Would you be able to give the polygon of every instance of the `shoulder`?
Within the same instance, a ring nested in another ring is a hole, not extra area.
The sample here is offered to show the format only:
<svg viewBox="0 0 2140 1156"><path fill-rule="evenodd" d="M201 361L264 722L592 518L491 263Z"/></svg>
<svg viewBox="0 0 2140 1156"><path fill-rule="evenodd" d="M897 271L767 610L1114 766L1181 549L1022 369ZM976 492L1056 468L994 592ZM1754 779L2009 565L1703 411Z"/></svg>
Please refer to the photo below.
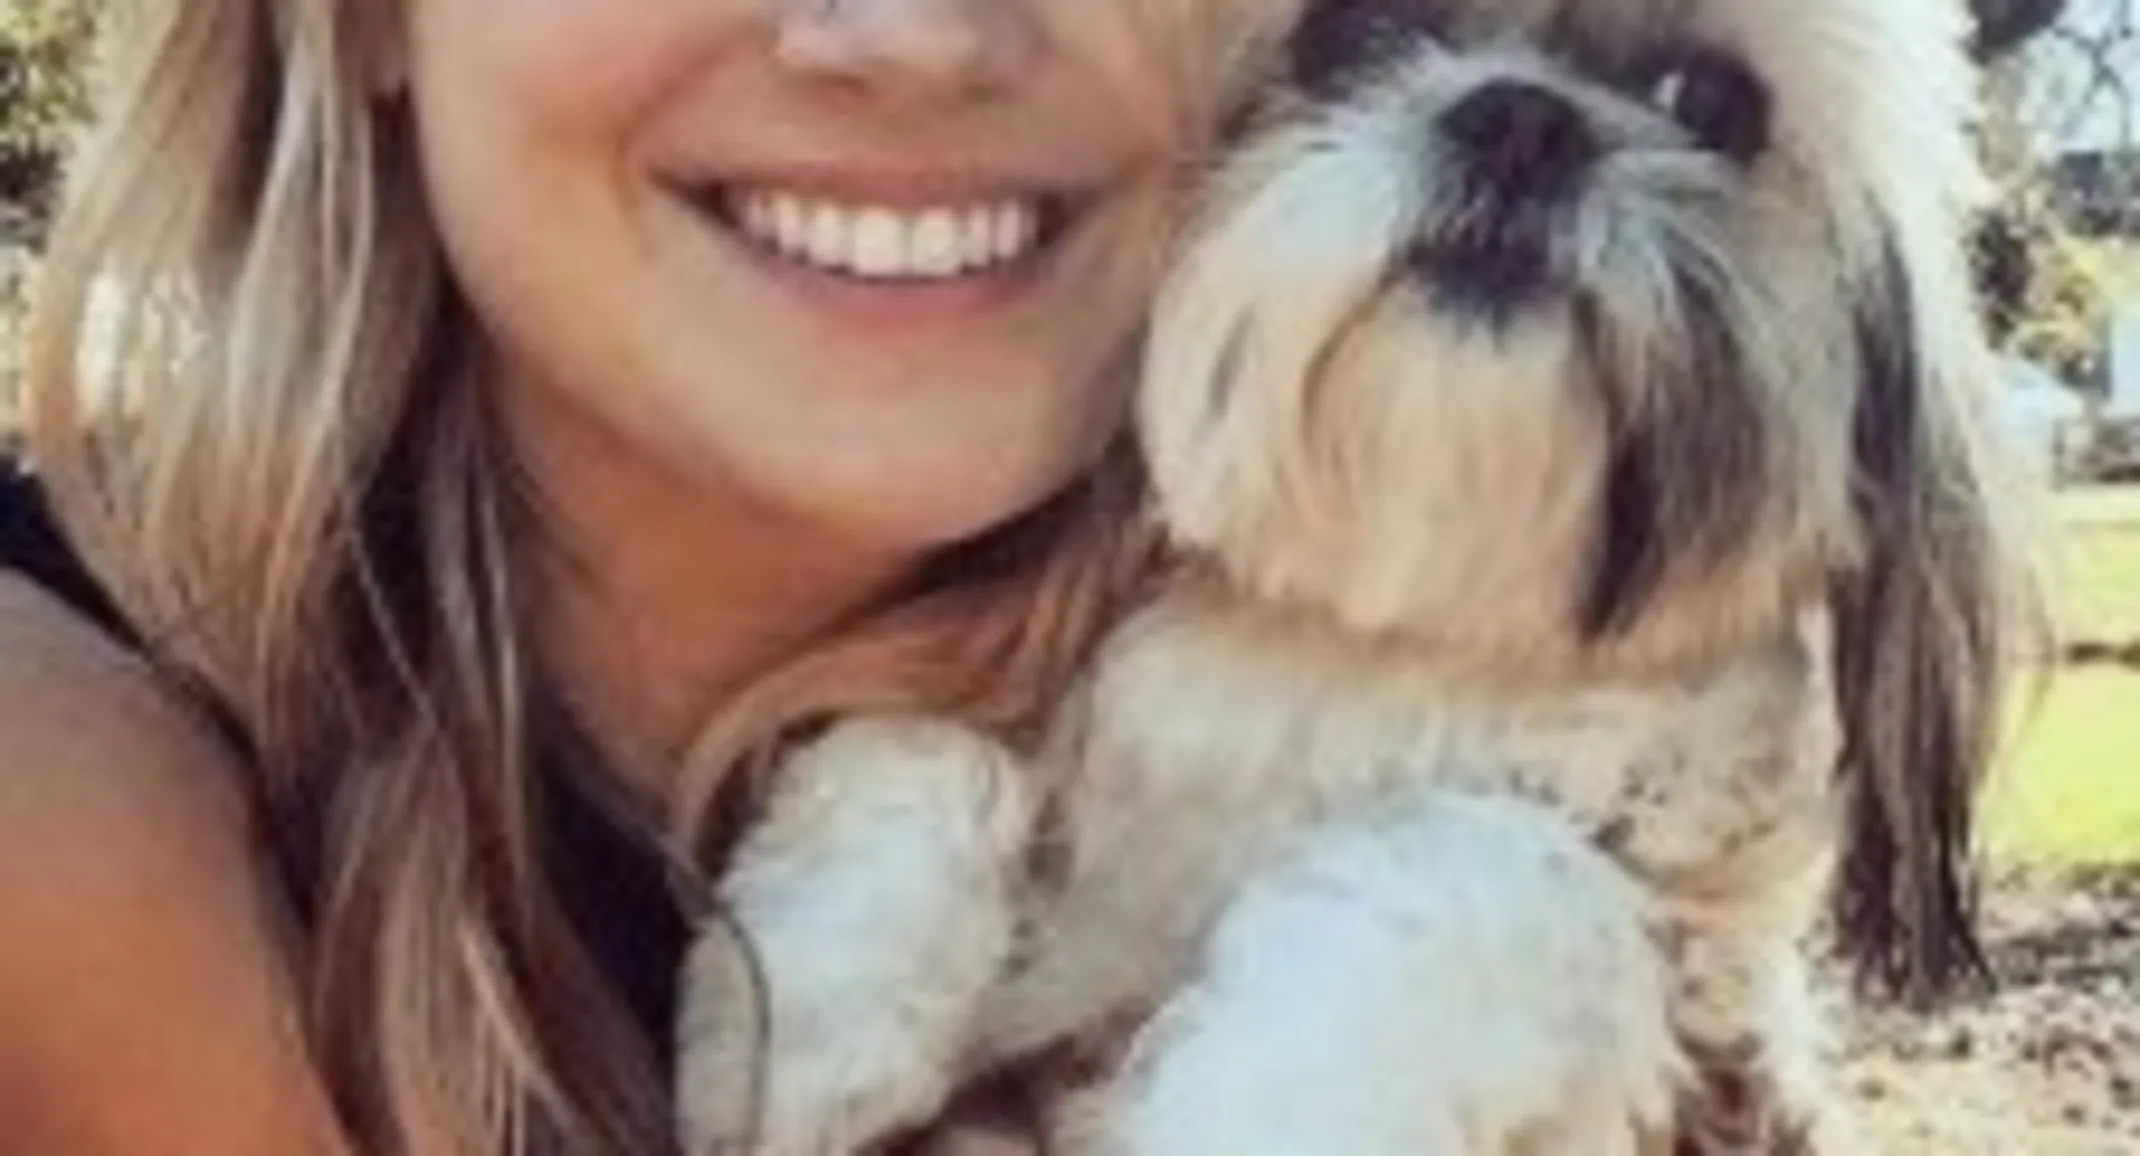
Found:
<svg viewBox="0 0 2140 1156"><path fill-rule="evenodd" d="M245 827L236 768L205 726L154 675L147 664L57 598L19 576L0 569L0 830L28 818L115 822L145 810L157 815L174 840L206 835L236 837ZM0 841L0 857L11 845Z"/></svg>
<svg viewBox="0 0 2140 1156"><path fill-rule="evenodd" d="M22 1152L330 1152L322 1098L312 1085L268 901L271 891L255 854L237 766L208 728L136 658L65 606L19 577L0 572L0 1115Z"/></svg>
<svg viewBox="0 0 2140 1156"><path fill-rule="evenodd" d="M51 595L11 573L0 571L0 917L26 898L9 884L43 878L87 885L101 873L155 867L191 876L246 858L249 830L237 766L204 724L158 681L147 664ZM0 922L0 946L10 931Z"/></svg>

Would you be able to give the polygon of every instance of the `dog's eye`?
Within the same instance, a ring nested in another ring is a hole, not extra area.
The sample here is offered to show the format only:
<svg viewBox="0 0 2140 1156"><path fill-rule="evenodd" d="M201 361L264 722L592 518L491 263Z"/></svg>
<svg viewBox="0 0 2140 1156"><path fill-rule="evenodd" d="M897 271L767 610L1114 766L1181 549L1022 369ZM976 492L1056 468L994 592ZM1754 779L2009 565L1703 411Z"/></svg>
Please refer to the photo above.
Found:
<svg viewBox="0 0 2140 1156"><path fill-rule="evenodd" d="M1679 54L1658 64L1650 74L1648 95L1649 103L1684 126L1704 148L1726 155L1743 164L1750 163L1768 148L1771 125L1770 93L1760 79L1742 63L1718 51L1698 50Z"/></svg>
<svg viewBox="0 0 2140 1156"><path fill-rule="evenodd" d="M1292 34L1289 47L1294 82L1313 96L1332 97L1342 94L1352 83L1417 50L1423 43L1438 38L1447 25L1446 0L1312 0Z"/></svg>

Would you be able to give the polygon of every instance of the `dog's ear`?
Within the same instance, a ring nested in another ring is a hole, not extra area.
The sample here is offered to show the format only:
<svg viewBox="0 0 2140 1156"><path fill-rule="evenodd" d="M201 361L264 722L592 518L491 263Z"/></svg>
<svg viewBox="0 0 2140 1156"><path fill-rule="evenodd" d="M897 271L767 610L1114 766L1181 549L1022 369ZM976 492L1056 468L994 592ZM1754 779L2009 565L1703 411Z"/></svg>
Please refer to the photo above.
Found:
<svg viewBox="0 0 2140 1156"><path fill-rule="evenodd" d="M1864 543L1857 564L1833 578L1839 707L1843 733L1840 773L1847 809L1847 827L1834 904L1835 930L1867 986L1920 1005L1989 974L1974 928L1972 808L1998 736L2006 657L2013 652L2014 566L1997 511L2002 501L1976 416L1980 393L1956 378L1990 365L1971 317L1929 317L1892 236L1862 275L1854 328L1862 376L1854 424L1854 504Z"/></svg>

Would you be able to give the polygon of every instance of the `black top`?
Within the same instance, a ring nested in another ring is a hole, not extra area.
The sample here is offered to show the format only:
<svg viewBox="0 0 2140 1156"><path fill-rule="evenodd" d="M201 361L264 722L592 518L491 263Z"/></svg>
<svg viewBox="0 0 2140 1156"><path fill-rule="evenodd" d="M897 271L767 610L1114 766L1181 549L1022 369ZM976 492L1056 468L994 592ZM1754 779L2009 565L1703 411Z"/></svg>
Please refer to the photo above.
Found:
<svg viewBox="0 0 2140 1156"><path fill-rule="evenodd" d="M655 1062L666 1086L671 1069L679 975L692 935L655 833L604 798L592 771L591 745L571 735L567 741L538 748L539 815L545 841L544 863L556 896L593 962L640 1025L647 1055Z"/></svg>
<svg viewBox="0 0 2140 1156"><path fill-rule="evenodd" d="M644 1030L650 1056L666 1066L677 996L677 974L689 941L689 927L676 902L664 860L649 835L601 798L588 768L576 766L591 748L581 741L545 744L537 766L538 813L542 816L546 864L559 900L593 961ZM80 561L51 516L39 486L14 463L0 457L0 568L15 570L77 609L131 648L140 648L139 637Z"/></svg>
<svg viewBox="0 0 2140 1156"><path fill-rule="evenodd" d="M109 598L84 568L52 519L39 487L14 461L0 456L0 568L14 570L66 602L134 649L139 641Z"/></svg>

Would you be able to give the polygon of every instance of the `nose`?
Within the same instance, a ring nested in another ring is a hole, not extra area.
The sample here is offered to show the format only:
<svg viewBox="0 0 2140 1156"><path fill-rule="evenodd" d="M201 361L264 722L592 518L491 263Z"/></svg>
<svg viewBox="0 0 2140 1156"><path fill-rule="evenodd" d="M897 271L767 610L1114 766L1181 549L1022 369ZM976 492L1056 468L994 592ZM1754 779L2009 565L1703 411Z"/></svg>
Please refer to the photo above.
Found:
<svg viewBox="0 0 2140 1156"><path fill-rule="evenodd" d="M776 53L781 65L799 74L889 96L922 98L973 95L1013 83L1029 66L1037 38L1027 0L775 0L780 6Z"/></svg>
<svg viewBox="0 0 2140 1156"><path fill-rule="evenodd" d="M1487 175L1510 188L1534 182L1547 188L1576 175L1597 157L1601 145L1581 110L1565 97L1547 87L1527 81L1504 79L1482 85L1445 112L1441 122L1442 135L1465 151L1472 162L1486 167Z"/></svg>

